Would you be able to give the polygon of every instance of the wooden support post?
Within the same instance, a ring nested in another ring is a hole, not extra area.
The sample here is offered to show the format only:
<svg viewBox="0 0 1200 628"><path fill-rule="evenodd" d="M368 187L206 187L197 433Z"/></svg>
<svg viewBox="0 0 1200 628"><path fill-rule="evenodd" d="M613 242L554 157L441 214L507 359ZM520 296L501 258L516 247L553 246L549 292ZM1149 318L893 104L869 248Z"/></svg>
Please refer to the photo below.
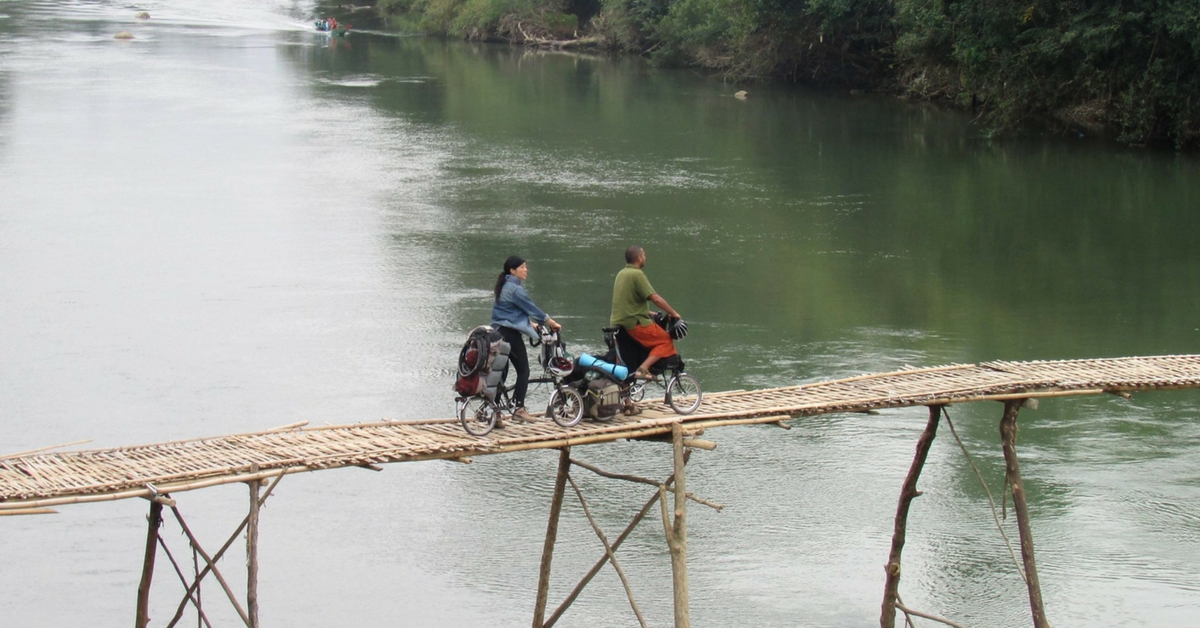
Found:
<svg viewBox="0 0 1200 628"><path fill-rule="evenodd" d="M232 545L248 524L249 515L242 520L237 528L211 559L205 554L206 566L197 575L191 586L187 587L183 599L179 602L176 612L166 628L174 628L181 619L187 603L192 599L194 593L199 600L199 588L202 580L210 571L214 571L213 563L221 558ZM283 477L286 471L279 473L258 502L262 505L268 499ZM199 549L197 545L193 542L194 561ZM237 603L235 598L231 596L231 600L240 612L240 607ZM187 527L180 520L181 526Z"/></svg>
<svg viewBox="0 0 1200 628"><path fill-rule="evenodd" d="M200 585L200 577L199 558L198 553L194 547L192 548L193 570L193 582L195 586L194 602L197 612L197 628L200 628L201 621L206 621L202 606L202 588ZM184 586L189 589L191 588Z"/></svg>
<svg viewBox="0 0 1200 628"><path fill-rule="evenodd" d="M562 447L560 451L560 457L557 472L541 562L535 608L532 624L533 628L542 628L545 616L545 612L548 598L553 551L556 542L558 523L565 492L566 483L571 464L570 457L570 447Z"/></svg>
<svg viewBox="0 0 1200 628"><path fill-rule="evenodd" d="M247 543L247 609L250 628L259 628L258 607L258 543L259 523L261 504L260 500L261 480L253 480L248 482L250 503L246 537Z"/></svg>
<svg viewBox="0 0 1200 628"><path fill-rule="evenodd" d="M158 530L161 525L163 505L157 501L151 501L148 522L148 528L142 576L138 589L135 628L146 628L149 623L149 595L153 575L157 546Z"/></svg>
<svg viewBox="0 0 1200 628"><path fill-rule="evenodd" d="M922 493L917 490L917 483L938 428L942 406L938 405L930 405L927 424L916 445L916 452L905 480L903 484L895 517L893 537L888 562L885 567L886 575L885 589L880 620L880 628L894 628L898 595L898 588L901 575L901 557L906 538L906 524L911 501Z"/></svg>
<svg viewBox="0 0 1200 628"><path fill-rule="evenodd" d="M577 496L585 515L597 536L604 546L609 562L617 573L625 590L632 609L642 628L648 627L633 595L632 589L625 574L615 557L615 551L592 514L582 493L575 481L568 475L567 479ZM660 492L666 489L660 487Z"/></svg>
<svg viewBox="0 0 1200 628"><path fill-rule="evenodd" d="M609 558L608 548L606 552L594 565L553 613L541 628L551 628L572 604L584 588L599 571ZM643 506L623 531L611 545L611 550L614 554L616 551L646 515L656 501L660 500L660 491L665 490L661 487ZM674 479L674 473L664 481L664 487L672 485ZM690 455L690 451L685 451L685 464Z"/></svg>
<svg viewBox="0 0 1200 628"><path fill-rule="evenodd" d="M690 628L690 616L686 556L687 552L686 518L687 502L684 472L685 460L684 434L681 423L674 423L672 427L674 462L674 506L673 521L669 526L664 517L664 524L671 560L674 597L674 628Z"/></svg>
<svg viewBox="0 0 1200 628"><path fill-rule="evenodd" d="M1016 420L1023 400L1015 399L1006 402L1004 414L1000 424L1000 432L1006 466L1006 478L1012 491L1014 511L1017 517L1022 561L1025 570L1034 628L1049 628L1049 623L1046 618L1035 563L1033 543L1028 511L1015 448L1016 430Z"/></svg>

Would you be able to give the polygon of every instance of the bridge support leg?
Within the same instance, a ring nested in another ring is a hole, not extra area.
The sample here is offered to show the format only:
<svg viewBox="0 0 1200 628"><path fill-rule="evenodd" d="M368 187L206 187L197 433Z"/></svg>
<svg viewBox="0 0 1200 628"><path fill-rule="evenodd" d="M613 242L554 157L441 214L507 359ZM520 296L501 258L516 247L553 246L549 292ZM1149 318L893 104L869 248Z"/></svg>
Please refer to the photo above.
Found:
<svg viewBox="0 0 1200 628"><path fill-rule="evenodd" d="M247 607L249 628L259 628L258 605L258 551L259 521L261 504L260 497L262 481L257 479L248 482L250 502L246 537L247 545Z"/></svg>
<svg viewBox="0 0 1200 628"><path fill-rule="evenodd" d="M148 607L150 589L153 576L158 538L158 530L162 522L162 513L163 505L157 501L151 501L148 522L148 529L142 576L138 589L135 628L147 628L149 621Z"/></svg>
<svg viewBox="0 0 1200 628"><path fill-rule="evenodd" d="M601 557L577 584L566 598L557 608L540 628L551 628L573 603L578 596L586 586L610 559L610 552L615 553L629 535L650 511L655 502L660 500L666 489L673 484L675 475L671 474L663 483L663 487L656 491L646 502L613 543L609 546ZM685 449L684 456L685 464L690 456L690 450Z"/></svg>
<svg viewBox="0 0 1200 628"><path fill-rule="evenodd" d="M1021 555L1025 570L1034 628L1050 628L1046 617L1035 563L1033 542L1028 511L1015 448L1017 415L1024 400L1010 400L1005 402L1004 414L1000 424L1000 432L1006 467L1006 482L1011 490L1019 530Z"/></svg>
<svg viewBox="0 0 1200 628"><path fill-rule="evenodd" d="M570 467L570 447L562 447L560 451L560 455L551 507L541 562L535 609L532 624L533 628L542 628L547 604L553 552L556 541L558 524Z"/></svg>
<svg viewBox="0 0 1200 628"><path fill-rule="evenodd" d="M929 407L929 417L926 426L917 443L915 455L903 485L895 517L894 530L889 558L885 567L886 575L885 589L880 620L880 628L894 628L898 595L898 588L901 575L901 555L906 539L906 528L908 512L912 500L922 494L917 489L917 483L935 436L943 405L933 405Z"/></svg>
<svg viewBox="0 0 1200 628"><path fill-rule="evenodd" d="M686 462L682 425L676 422L672 427L672 436L674 460L674 506L673 521L667 516L665 498L662 503L664 529L671 560L674 597L674 628L690 628L690 615L686 557L687 551L686 517L687 501L684 472Z"/></svg>
<svg viewBox="0 0 1200 628"><path fill-rule="evenodd" d="M257 487L251 486L251 495L256 498L251 504L251 513L246 516L216 553L211 556L205 552L175 506L170 507L195 553L206 564L196 575L194 580L185 587L184 595L178 605L175 613L165 628L174 628L182 619L186 606L190 602L195 604L203 620L203 611L200 611L198 594L202 579L211 573L216 578L236 611L246 626L251 627L251 619L217 568L216 564L250 524L251 516L256 517L255 530L257 530L257 521L258 511L270 496L285 474L281 470L262 496L258 497ZM257 532L248 535L248 561L250 557L249 545L251 535L255 539L253 556L257 554ZM258 573L256 560L253 574ZM248 585L247 598L251 598L250 589ZM257 593L253 597L257 606ZM259 483L267 481L263 478Z"/></svg>

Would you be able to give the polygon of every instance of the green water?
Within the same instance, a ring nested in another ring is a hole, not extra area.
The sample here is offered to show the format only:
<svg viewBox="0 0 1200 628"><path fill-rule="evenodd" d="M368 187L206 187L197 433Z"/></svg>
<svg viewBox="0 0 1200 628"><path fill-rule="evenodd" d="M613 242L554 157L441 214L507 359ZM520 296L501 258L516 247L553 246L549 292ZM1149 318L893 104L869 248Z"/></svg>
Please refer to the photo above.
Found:
<svg viewBox="0 0 1200 628"><path fill-rule="evenodd" d="M531 295L558 320L573 351L600 350L614 276L630 243L646 247L651 282L691 324L680 349L707 391L767 387L945 363L1197 352L1200 251L1192 243L1200 207L1200 159L1115 147L1099 139L1040 134L987 143L966 115L887 99L781 85L742 84L622 59L354 32L343 41L311 33L307 3L222 1L201 6L165 0L141 23L122 5L100 2L0 3L0 302L0 453L89 438L96 448L254 430L305 420L315 424L450 416L453 359L467 329L488 320L491 285L508 254L529 258ZM528 624L556 456L537 452L452 463L390 465L383 474L349 470L288 477L264 514L260 598L268 625L516 626ZM918 408L797 420L792 429L745 427L711 431L720 448L694 456L688 489L727 507L719 513L696 507L689 514L692 614L694 626L855 626L876 624L896 500L926 413ZM1020 445L1047 613L1055 626L1185 626L1200 616L1200 433L1195 392L1158 392L1134 396L1051 400L1021 414ZM144 504L132 501L65 508L53 518L0 518L0 626L125 625L133 609L144 533ZM908 605L973 626L1028 625L1028 602L975 475L943 425L911 514L901 594ZM652 626L670 623L670 566L657 521L650 521L622 547L623 566ZM951 407L954 424L997 496L1003 473L996 403ZM551 602L566 594L601 548L576 503L566 504ZM635 626L616 575L605 570L559 626ZM671 468L668 450L655 443L576 448L575 455L614 471L664 478ZM181 494L182 506L213 539L234 529L244 507L244 491L238 487ZM579 472L578 478L612 539L647 495ZM153 617L173 614L172 574L160 571ZM210 616L237 619L214 601Z"/></svg>

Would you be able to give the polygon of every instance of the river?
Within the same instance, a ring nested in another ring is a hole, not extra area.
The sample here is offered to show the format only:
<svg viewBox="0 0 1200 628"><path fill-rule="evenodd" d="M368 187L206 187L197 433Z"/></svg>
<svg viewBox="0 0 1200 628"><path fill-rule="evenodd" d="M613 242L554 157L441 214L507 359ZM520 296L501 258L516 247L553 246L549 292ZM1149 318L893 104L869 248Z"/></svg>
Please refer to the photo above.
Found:
<svg viewBox="0 0 1200 628"><path fill-rule="evenodd" d="M646 246L650 281L691 323L680 348L707 391L782 386L916 365L1197 352L1200 285L1200 160L1193 156L1118 147L1097 138L1039 133L989 143L965 114L884 98L774 84L742 84L624 59L360 32L341 40L312 32L310 2L27 0L0 5L0 454L87 439L86 447L107 447L266 429L299 421L317 425L451 416L453 364L466 330L488 319L491 286L508 254L528 257L530 294L562 324L572 351L600 349L615 274L629 243ZM527 454L303 474L284 478L262 514L260 596L264 626L523 626L530 618L556 455ZM927 412L917 408L797 420L792 428L730 427L708 433L720 448L695 452L687 488L727 507L719 513L695 505L689 513L691 613L695 627L876 625L896 500ZM1021 415L1020 451L1047 614L1056 627L1194 625L1200 614L1200 394L1160 392L1118 397L1048 400ZM0 626L125 626L132 620L145 533L144 500L62 507L55 516L0 518ZM979 627L1029 625L1029 602L974 474L945 428L932 450L910 520L900 595L909 606ZM651 626L670 623L670 565L658 521L647 521L618 553ZM181 511L212 552L246 514L241 485L178 494ZM997 497L1003 476L998 403L952 406L954 424ZM603 551L576 502L567 502L555 565L554 605ZM559 626L636 626L615 573L605 569ZM661 443L577 447L575 455L613 471L665 478L671 461ZM644 491L580 474L594 511L612 539L647 497ZM151 606L152 625L164 625L182 593L168 565L161 560ZM216 626L238 621L214 583L207 583L205 608ZM236 590L244 578L237 544L224 570Z"/></svg>

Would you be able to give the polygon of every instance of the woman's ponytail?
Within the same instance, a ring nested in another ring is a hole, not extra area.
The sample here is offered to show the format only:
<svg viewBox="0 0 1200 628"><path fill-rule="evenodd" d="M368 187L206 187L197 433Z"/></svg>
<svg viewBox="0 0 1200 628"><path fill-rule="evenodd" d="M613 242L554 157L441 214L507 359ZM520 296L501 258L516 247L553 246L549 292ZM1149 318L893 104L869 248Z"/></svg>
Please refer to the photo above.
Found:
<svg viewBox="0 0 1200 628"><path fill-rule="evenodd" d="M495 284L494 289L494 302L498 303L500 295L506 281L507 274L509 274L507 270L500 274Z"/></svg>

